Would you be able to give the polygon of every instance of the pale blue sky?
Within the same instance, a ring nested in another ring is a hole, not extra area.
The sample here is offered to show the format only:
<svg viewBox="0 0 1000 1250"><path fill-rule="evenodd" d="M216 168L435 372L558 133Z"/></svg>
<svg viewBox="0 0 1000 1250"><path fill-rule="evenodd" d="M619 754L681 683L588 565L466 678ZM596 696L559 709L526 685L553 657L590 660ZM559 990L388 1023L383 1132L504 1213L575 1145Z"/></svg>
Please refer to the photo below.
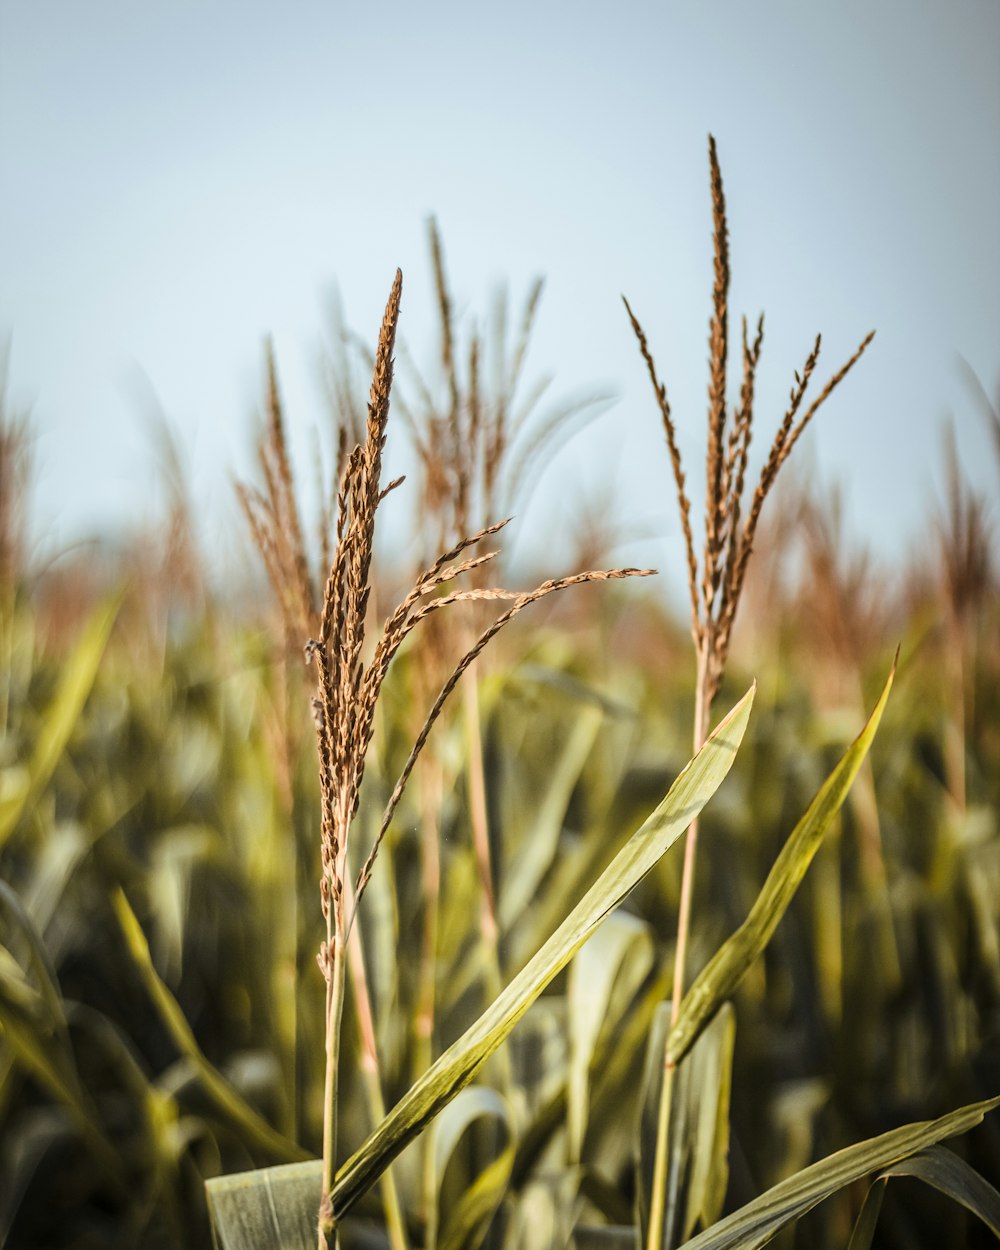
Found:
<svg viewBox="0 0 1000 1250"><path fill-rule="evenodd" d="M10 392L36 415L37 519L46 547L148 516L154 498L151 444L136 378L144 372L181 435L199 508L215 527L230 510L230 470L246 466L251 414L258 403L261 339L273 331L292 423L305 430L323 417L317 370L330 287L337 280L350 324L372 338L396 265L404 270L403 334L425 359L432 325L424 218L438 214L459 306L484 313L494 282L508 277L517 295L539 271L548 281L531 363L566 389L601 380L619 387L619 405L556 458L541 485L552 525L569 524L572 495L612 472L621 489L623 522L663 534L661 568L677 563L677 529L659 423L619 297L624 291L645 324L668 384L692 471L701 470L711 263L706 133L716 134L728 196L733 268L732 312L768 315L757 410L761 443L780 416L789 383L819 329L825 334L820 380L875 326L874 347L819 420L808 451L824 480L843 482L853 526L892 556L919 534L940 477L941 420L954 413L963 463L981 489L996 494L997 464L955 362L961 352L993 395L1000 378L1000 11L994 0L797 3L502 3L345 4L158 0L0 0L0 334L11 336Z"/></svg>

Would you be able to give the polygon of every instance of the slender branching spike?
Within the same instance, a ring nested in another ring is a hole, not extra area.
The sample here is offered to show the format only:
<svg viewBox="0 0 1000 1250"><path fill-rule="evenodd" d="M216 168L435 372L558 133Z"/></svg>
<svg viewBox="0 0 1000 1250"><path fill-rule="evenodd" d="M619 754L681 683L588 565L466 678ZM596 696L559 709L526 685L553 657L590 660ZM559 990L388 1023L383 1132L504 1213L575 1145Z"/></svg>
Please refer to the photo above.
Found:
<svg viewBox="0 0 1000 1250"><path fill-rule="evenodd" d="M706 464L705 555L702 570L702 604L706 619L711 619L721 571L719 565L726 510L726 503L723 479L728 341L728 313L727 304L730 276L725 197L714 137L709 135L709 148L713 226L714 265L713 312L710 328L710 367L708 433Z"/></svg>
<svg viewBox="0 0 1000 1250"><path fill-rule="evenodd" d="M443 247L436 219L432 216L428 220L428 228L431 250L441 334L441 359L449 394L449 410L448 417L450 432L456 444L458 440L458 424L460 407L459 391L454 348L451 302L444 265Z"/></svg>
<svg viewBox="0 0 1000 1250"><path fill-rule="evenodd" d="M509 395L513 396L520 381L538 310L544 290L544 278L536 277L532 283L526 299L518 335L511 361L507 390Z"/></svg>
<svg viewBox="0 0 1000 1250"><path fill-rule="evenodd" d="M402 475L389 482L386 487L381 490L378 496L378 502L379 504L391 493L403 484L405 480L405 475Z"/></svg>
<svg viewBox="0 0 1000 1250"><path fill-rule="evenodd" d="M463 675L491 640L526 607L550 594L575 585L637 576L642 577L655 575L656 570L630 567L610 570L594 570L544 582L533 590L516 595L510 607L498 617L484 630L455 667L441 689L417 737L384 811L380 827L368 856L358 876L355 891L354 915L367 886L380 848L416 763L447 700ZM512 592L496 591L491 597L505 597Z"/></svg>
<svg viewBox="0 0 1000 1250"><path fill-rule="evenodd" d="M690 505L685 486L685 477L676 436L676 431L665 387L659 380L654 361L646 336L627 299L623 294L622 299L638 342L659 406L675 481L687 556L688 582L691 607L692 633L696 640L700 637L702 628L698 600L698 575L690 516Z"/></svg>
<svg viewBox="0 0 1000 1250"><path fill-rule="evenodd" d="M855 352L847 361L828 381L820 393L800 420L789 439L788 452L817 411L860 359L876 335L873 329L864 338ZM820 340L817 336L817 346Z"/></svg>
<svg viewBox="0 0 1000 1250"><path fill-rule="evenodd" d="M314 595L288 451L287 440L272 339L268 338L265 344L265 361L268 415L268 436L261 449L261 460L264 467L277 527L277 533L288 563L287 576L298 597L298 619L294 624L301 630L314 611Z"/></svg>

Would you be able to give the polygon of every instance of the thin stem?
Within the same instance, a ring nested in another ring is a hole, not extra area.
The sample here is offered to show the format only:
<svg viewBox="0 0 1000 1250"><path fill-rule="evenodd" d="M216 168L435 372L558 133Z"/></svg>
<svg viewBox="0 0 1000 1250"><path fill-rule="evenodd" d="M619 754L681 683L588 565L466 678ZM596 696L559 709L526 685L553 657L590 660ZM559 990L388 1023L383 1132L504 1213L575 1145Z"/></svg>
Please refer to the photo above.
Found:
<svg viewBox="0 0 1000 1250"><path fill-rule="evenodd" d="M499 952L499 928L494 897L483 758L483 750L476 664L466 678L463 692L468 761L469 802L474 849L481 883L480 925L485 961L487 999L492 1002L502 991L503 981ZM502 1088L509 1088L510 1073L506 1047L496 1056Z"/></svg>
<svg viewBox="0 0 1000 1250"><path fill-rule="evenodd" d="M436 1007L436 986L439 900L440 894L440 824L444 784L441 767L433 757L423 757L421 775L421 861L423 917L421 959L418 980L418 997L414 1028L414 1080L426 1070L433 1060L433 1042Z"/></svg>
<svg viewBox="0 0 1000 1250"><path fill-rule="evenodd" d="M698 822L696 818L691 824L686 836L679 905L677 941L675 955L671 1010L671 1026L677 1022L684 990L685 969L693 893L698 831ZM696 693L693 742L696 755L708 737L712 698L709 687L710 681L709 667L712 642L707 636L698 648Z"/></svg>
<svg viewBox="0 0 1000 1250"><path fill-rule="evenodd" d="M286 1081L285 1108L281 1129L293 1140L298 1140L299 1117L298 1096L298 1005L297 990L300 959L298 869L295 799L291 778L294 767L294 755L297 745L292 736L293 711L286 652L274 670L279 686L275 705L280 715L279 746L280 769L276 800L280 823L288 832L287 854L277 857L281 861L276 866L282 898L279 911L283 924L278 923L276 940L281 947L272 973L277 1010L276 1019L278 1039L283 1051L283 1066Z"/></svg>
<svg viewBox="0 0 1000 1250"><path fill-rule="evenodd" d="M484 929L484 939L487 927L493 930L492 939L495 947L496 928L492 865L489 841L488 818L485 789L485 776L476 666L474 664L464 683L463 698L468 756L468 795L474 848L485 905L485 914L491 921Z"/></svg>
<svg viewBox="0 0 1000 1250"><path fill-rule="evenodd" d="M647 1244L647 1250L661 1250L667 1182L669 1130L676 1065L668 1055L665 1042L657 1127ZM684 990L685 968L691 913L697 845L698 823L696 818L689 827L686 836L680 895L671 1005L671 1028L677 1022ZM697 674L693 741L696 755L708 737L712 699L709 668L712 643L710 634L708 630L697 646Z"/></svg>
<svg viewBox="0 0 1000 1250"><path fill-rule="evenodd" d="M346 953L340 921L334 927L328 922L328 933L333 927L332 940L327 943L327 960L332 945L332 965L328 972L326 1006L326 1067L324 1091L324 1117L321 1204L320 1208L318 1250L338 1250L339 1243L332 1201L332 1192L335 1175L338 1123L339 1068L341 1042L341 1024L345 991Z"/></svg>
<svg viewBox="0 0 1000 1250"><path fill-rule="evenodd" d="M361 1053L360 1064L372 1126L376 1127L386 1117L370 992L365 964L361 926L355 923L351 926L347 941L347 959L357 1018ZM391 1250L409 1250L394 1169L390 1165L381 1176L380 1184ZM349 913L353 913L353 900L349 880L345 878L344 895L345 910Z"/></svg>
<svg viewBox="0 0 1000 1250"><path fill-rule="evenodd" d="M964 816L966 808L966 678L964 658L963 622L959 613L953 609L949 614L947 637L946 664L950 679L949 684L953 693L952 703L945 727L945 765L946 787L959 819Z"/></svg>
<svg viewBox="0 0 1000 1250"><path fill-rule="evenodd" d="M667 1175L667 1150L672 1103L673 1086L676 1068L672 1062L665 1061L662 1077L659 1103L653 1176L647 1243L647 1250L662 1250L665 1196Z"/></svg>

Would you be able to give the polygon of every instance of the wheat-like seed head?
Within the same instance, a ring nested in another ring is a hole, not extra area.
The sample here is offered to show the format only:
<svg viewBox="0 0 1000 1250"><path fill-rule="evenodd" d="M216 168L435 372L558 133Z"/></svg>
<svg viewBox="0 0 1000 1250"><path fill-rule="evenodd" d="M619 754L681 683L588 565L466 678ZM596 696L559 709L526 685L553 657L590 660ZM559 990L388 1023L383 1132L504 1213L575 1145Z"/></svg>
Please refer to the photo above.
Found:
<svg viewBox="0 0 1000 1250"><path fill-rule="evenodd" d="M415 763L447 699L460 678L493 637L529 605L561 589L588 582L648 574L653 570L624 569L594 570L546 582L527 592L476 584L466 588L450 588L459 578L476 578L498 554L495 550L473 554L474 548L503 529L507 521L490 524L456 540L419 574L410 590L388 616L372 648L366 647L376 516L379 505L403 479L381 486L382 456L386 438L402 280L398 271L383 319L373 363L373 375L364 440L347 453L337 492L335 538L315 632L306 645L306 657L316 673L316 693L313 704L321 786L322 902L324 913L341 934L349 929L353 914L346 916L346 864L351 825L356 813L381 690L393 659L414 629L455 604L506 602L510 605L482 632L453 669L426 718L392 794L379 831L359 875L354 893L355 909L364 893L380 846ZM265 467L267 493L254 493L243 487L240 496L272 580L286 572L294 574L289 612L302 592L294 557L302 530L292 526L291 475L287 460L272 452ZM284 444L283 424L272 416L270 440ZM318 961L327 978L331 975L331 954L325 944ZM442 276L438 292L443 317L448 313L449 302ZM438 428L451 436L457 431L446 425ZM445 363L455 360L449 343Z"/></svg>
<svg viewBox="0 0 1000 1250"><path fill-rule="evenodd" d="M30 429L28 416L11 414L8 408L7 393L7 350L0 357L0 588L9 588L23 570L26 527L27 488L30 475Z"/></svg>
<svg viewBox="0 0 1000 1250"><path fill-rule="evenodd" d="M821 349L819 336L791 390L789 404L776 433L755 488L746 500L746 472L753 427L756 374L763 340L763 317L759 319L753 343L749 342L744 319L742 337L743 375L739 403L729 423L727 408L729 245L724 191L715 140L709 136L709 153L714 252L713 312L710 327L710 368L706 460L705 539L700 566L695 553L686 483L677 440L675 422L646 337L627 300L625 306L651 381L665 430L685 541L693 637L705 683L706 704L710 706L725 670L731 634L763 505L781 468L814 415L864 353L875 334L870 332L847 362L833 374L803 415L799 415Z"/></svg>

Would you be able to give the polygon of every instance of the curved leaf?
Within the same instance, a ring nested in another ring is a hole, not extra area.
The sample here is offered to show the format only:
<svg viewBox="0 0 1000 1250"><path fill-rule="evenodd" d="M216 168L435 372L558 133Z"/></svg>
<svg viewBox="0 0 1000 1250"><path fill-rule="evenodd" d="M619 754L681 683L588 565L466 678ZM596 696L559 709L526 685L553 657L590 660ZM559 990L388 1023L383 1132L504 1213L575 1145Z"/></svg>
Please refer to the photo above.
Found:
<svg viewBox="0 0 1000 1250"><path fill-rule="evenodd" d="M976 1215L1000 1240L1000 1193L978 1172L952 1151L943 1146L934 1145L884 1170L871 1187L855 1224L848 1250L869 1250L885 1185L890 1178L898 1176L914 1177L937 1189Z"/></svg>
<svg viewBox="0 0 1000 1250"><path fill-rule="evenodd" d="M570 1160L579 1163L589 1112L589 1074L600 1032L607 1019L613 994L618 993L630 1000L652 967L653 949L651 933L642 921L624 912L617 912L584 944L571 964L568 977L567 999L570 1048L568 1078L568 1127Z"/></svg>
<svg viewBox="0 0 1000 1250"><path fill-rule="evenodd" d="M729 771L745 732L754 693L753 687L712 733L706 744L676 779L667 796L631 838L552 936L471 1027L424 1074L341 1169L332 1192L336 1216L346 1213L409 1141L413 1140L471 1079L484 1061L502 1044L529 1007L603 921L649 871L697 815Z"/></svg>
<svg viewBox="0 0 1000 1250"><path fill-rule="evenodd" d="M1000 1105L1000 1096L955 1110L937 1120L910 1124L839 1151L793 1175L685 1244L685 1250L757 1250L785 1226L793 1222L835 1192L867 1175L906 1159L945 1139L961 1134L982 1121L984 1115Z"/></svg>
<svg viewBox="0 0 1000 1250"><path fill-rule="evenodd" d="M493 1089L474 1085L463 1090L439 1116L432 1127L427 1151L426 1196L432 1223L425 1233L428 1247L442 1246L442 1250L462 1250L476 1244L502 1199L507 1187L513 1162L515 1145L511 1109L505 1098ZM452 1209L443 1212L441 1188L448 1165L461 1138L476 1120L495 1118L503 1127L507 1141L502 1150L470 1183ZM439 1239L439 1220L442 1228Z"/></svg>

